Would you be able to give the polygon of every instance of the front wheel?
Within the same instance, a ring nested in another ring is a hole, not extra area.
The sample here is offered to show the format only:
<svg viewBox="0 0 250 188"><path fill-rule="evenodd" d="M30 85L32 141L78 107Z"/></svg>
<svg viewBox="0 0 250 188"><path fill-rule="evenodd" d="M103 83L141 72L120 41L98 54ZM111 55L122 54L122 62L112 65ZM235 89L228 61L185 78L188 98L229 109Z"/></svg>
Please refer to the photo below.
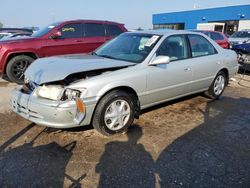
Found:
<svg viewBox="0 0 250 188"><path fill-rule="evenodd" d="M209 86L208 95L213 99L218 99L220 97L224 90L226 86L227 82L227 78L224 72L222 71L220 71L216 76L210 87Z"/></svg>
<svg viewBox="0 0 250 188"><path fill-rule="evenodd" d="M103 97L97 106L93 117L92 124L95 129L102 134L106 136L112 135L114 134L126 132L129 126L133 123L135 112L134 100L133 100L132 96L125 92L120 90L114 90L109 93Z"/></svg>
<svg viewBox="0 0 250 188"><path fill-rule="evenodd" d="M13 57L8 63L6 69L6 73L9 79L13 82L15 82L19 84L23 84L24 80L24 73L25 71L28 67L34 60L32 57L24 55L18 55L20 56Z"/></svg>

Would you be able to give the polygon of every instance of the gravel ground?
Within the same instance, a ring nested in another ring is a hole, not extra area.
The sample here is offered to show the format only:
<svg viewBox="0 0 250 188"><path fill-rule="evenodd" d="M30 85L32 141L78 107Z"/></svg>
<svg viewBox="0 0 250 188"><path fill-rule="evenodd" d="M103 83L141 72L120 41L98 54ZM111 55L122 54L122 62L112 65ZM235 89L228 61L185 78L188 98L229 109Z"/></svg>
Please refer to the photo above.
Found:
<svg viewBox="0 0 250 188"><path fill-rule="evenodd" d="M89 126L73 129L62 130L47 128L29 122L9 111L8 107L9 93L16 85L0 80L0 170L0 187L120 187L243 187L250 187L250 76L236 75L227 88L220 100L213 101L200 95L196 95L160 105L144 111L140 119L135 121L133 125L126 134L109 137L104 137L100 135Z"/></svg>

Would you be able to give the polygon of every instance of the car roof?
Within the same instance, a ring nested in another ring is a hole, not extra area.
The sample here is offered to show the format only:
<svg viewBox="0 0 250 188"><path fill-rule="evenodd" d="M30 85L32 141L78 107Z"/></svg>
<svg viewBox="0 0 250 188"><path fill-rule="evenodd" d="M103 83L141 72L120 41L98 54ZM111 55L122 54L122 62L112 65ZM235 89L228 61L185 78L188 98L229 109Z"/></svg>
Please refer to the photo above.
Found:
<svg viewBox="0 0 250 188"><path fill-rule="evenodd" d="M178 34L197 34L197 32L195 32L184 30L178 30L164 29L161 29L157 30L150 30L136 31L130 32L133 33L139 33L146 34L159 35L163 35ZM200 34L199 32L198 34Z"/></svg>
<svg viewBox="0 0 250 188"><path fill-rule="evenodd" d="M62 24L63 23L67 23L82 22L91 22L98 23L113 24L124 25L124 24L116 22L104 20L97 20L83 19L78 19L76 20L66 20L58 22L58 23Z"/></svg>
<svg viewBox="0 0 250 188"><path fill-rule="evenodd" d="M204 33L202 32L211 33L216 33L223 34L223 32L210 30L191 30L189 31L197 32L201 32Z"/></svg>

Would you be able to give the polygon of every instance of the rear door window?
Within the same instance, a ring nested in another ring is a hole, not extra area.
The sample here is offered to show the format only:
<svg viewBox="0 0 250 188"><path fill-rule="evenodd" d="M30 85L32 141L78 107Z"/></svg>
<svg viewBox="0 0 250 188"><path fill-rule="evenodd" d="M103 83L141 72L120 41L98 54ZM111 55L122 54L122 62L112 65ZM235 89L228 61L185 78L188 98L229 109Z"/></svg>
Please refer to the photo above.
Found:
<svg viewBox="0 0 250 188"><path fill-rule="evenodd" d="M75 23L71 24L67 24L60 28L59 30L62 34L62 38L81 38L82 36L82 24L80 23Z"/></svg>
<svg viewBox="0 0 250 188"><path fill-rule="evenodd" d="M193 35L188 35L189 40L191 48L192 53L192 57L197 57L210 55L218 53L217 52L213 45L205 38L203 36L199 35L191 34Z"/></svg>
<svg viewBox="0 0 250 188"><path fill-rule="evenodd" d="M111 25L107 24L106 27L108 37L109 36L117 36L123 32L119 27L115 25Z"/></svg>
<svg viewBox="0 0 250 188"><path fill-rule="evenodd" d="M85 24L84 25L84 34L85 32L84 36L87 37L101 37L105 36L105 32L103 24L93 23L87 23Z"/></svg>

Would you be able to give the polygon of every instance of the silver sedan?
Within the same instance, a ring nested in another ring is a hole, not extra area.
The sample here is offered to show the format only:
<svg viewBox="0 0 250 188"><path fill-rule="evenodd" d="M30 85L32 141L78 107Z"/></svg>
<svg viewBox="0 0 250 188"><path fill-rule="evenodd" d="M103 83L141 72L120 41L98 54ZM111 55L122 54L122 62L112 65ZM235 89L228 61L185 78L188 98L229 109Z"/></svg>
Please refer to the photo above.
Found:
<svg viewBox="0 0 250 188"><path fill-rule="evenodd" d="M10 104L12 110L21 116L35 123L51 127L62 128L74 127L92 124L96 130L105 135L110 135L125 132L129 126L133 123L134 118L138 118L141 110L160 103L195 93L206 91L213 98L219 98L228 82L231 77L236 74L238 67L236 54L232 51L223 49L205 35L186 31L168 31L149 31L125 33L110 41L102 46L93 53L85 55L73 55L52 57L39 59L32 63L25 73L25 85L20 86L13 91Z"/></svg>

